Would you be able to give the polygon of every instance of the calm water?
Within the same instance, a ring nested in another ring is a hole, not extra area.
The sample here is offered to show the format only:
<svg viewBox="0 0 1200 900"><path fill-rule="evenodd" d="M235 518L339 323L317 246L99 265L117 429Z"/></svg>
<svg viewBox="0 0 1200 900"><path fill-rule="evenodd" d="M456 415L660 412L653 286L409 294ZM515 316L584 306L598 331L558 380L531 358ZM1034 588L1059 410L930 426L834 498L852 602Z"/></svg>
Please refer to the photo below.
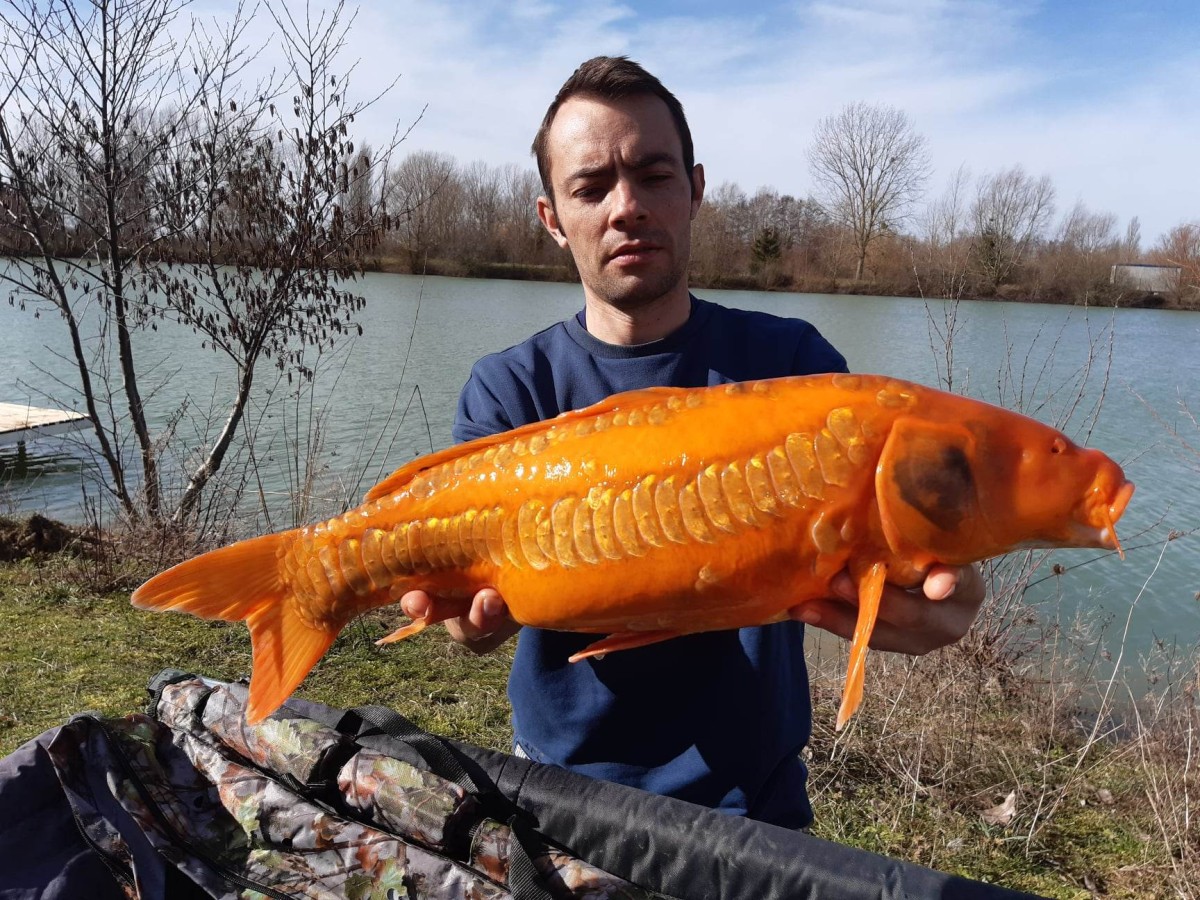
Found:
<svg viewBox="0 0 1200 900"><path fill-rule="evenodd" d="M1090 551L1060 552L1058 561L1073 568L1061 582L1063 608L1101 607L1122 622L1134 599L1133 647L1147 646L1152 636L1192 644L1200 635L1200 533L1167 543L1167 533L1200 530L1200 450L1188 451L1173 434L1200 449L1200 429L1183 410L1200 411L1200 315L1146 310L1090 310L993 302L962 302L957 308L951 362L943 350L948 308L911 299L704 291L700 294L724 304L810 319L847 357L853 371L884 373L936 385L950 373L958 390L1029 413L1108 453L1123 464L1138 490L1120 529L1129 553L1125 562ZM316 462L311 517L336 511L344 496L358 497L378 478L416 455L448 444L457 394L477 356L506 347L576 311L581 297L577 286L373 274L360 283L369 304L361 319L366 333L344 351L316 361L321 375L316 392L299 392L265 376L251 417L261 425L253 450L259 473L246 507L262 492L276 528L289 524L282 503L298 479L289 461L312 458ZM183 329L161 329L138 337L140 353L163 383L155 397L155 426L162 428L171 409L185 398L202 423L185 422L177 431L194 450L221 424L217 412L230 390L228 380L217 375L221 360ZM64 329L53 313L35 316L0 303L0 400L73 405L57 379L70 381L71 369L63 359ZM82 484L88 471L78 448L45 438L30 445L27 470L14 471L12 447L0 450L0 512L41 510L67 520L81 517ZM321 448L304 447L314 421L320 424ZM261 514L253 527L268 527Z"/></svg>

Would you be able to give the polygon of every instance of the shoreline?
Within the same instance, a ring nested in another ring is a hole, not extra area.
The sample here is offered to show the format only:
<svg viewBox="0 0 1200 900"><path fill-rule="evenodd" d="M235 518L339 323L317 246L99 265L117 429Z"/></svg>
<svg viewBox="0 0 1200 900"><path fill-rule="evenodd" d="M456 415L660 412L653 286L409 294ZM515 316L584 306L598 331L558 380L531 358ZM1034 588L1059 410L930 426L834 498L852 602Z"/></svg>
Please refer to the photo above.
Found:
<svg viewBox="0 0 1200 900"><path fill-rule="evenodd" d="M967 300L981 302L995 301L1043 305L1107 308L1155 309L1167 311L1200 312L1200 297L1176 298L1164 294L1139 291L1124 291L1107 284L1099 285L1085 297L1039 296L1039 287L1020 284L1003 284L992 294L965 291L952 298L921 292L919 284L874 280L857 281L829 276L803 276L799 278L781 275L767 282L751 276L736 276L711 280L696 279L689 284L694 289L853 296L896 297L927 301ZM437 259L429 260L418 273L399 256L376 254L363 258L360 271L365 274L392 274L550 283L579 284L579 278L572 264L542 265ZM156 260L153 264L172 265L186 264L186 259L168 261ZM0 260L21 260L27 257L0 255Z"/></svg>
<svg viewBox="0 0 1200 900"><path fill-rule="evenodd" d="M834 296L869 296L896 297L927 301L966 300L981 302L997 301L1043 305L1114 308L1159 309L1167 311L1200 312L1200 298L1179 300L1157 293L1121 291L1105 284L1088 298L1039 297L1035 288L1013 284L1002 285L994 295L964 293L956 297L941 297L922 293L911 285L866 280L858 282L830 277L781 278L767 285L752 277L735 277L708 282L697 280L689 284L695 290L721 290L781 293L819 294ZM369 273L579 284L579 279L571 266L536 266L523 264L471 263L454 260L431 260L422 272L414 272L398 258L380 256L364 261L363 271Z"/></svg>

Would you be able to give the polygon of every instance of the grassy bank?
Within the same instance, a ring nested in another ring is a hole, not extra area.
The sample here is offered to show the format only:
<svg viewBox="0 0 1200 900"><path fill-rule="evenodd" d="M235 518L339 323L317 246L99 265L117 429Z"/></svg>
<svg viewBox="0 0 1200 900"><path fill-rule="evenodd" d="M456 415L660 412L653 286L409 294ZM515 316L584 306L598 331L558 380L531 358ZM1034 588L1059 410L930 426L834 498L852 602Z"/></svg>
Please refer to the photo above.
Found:
<svg viewBox="0 0 1200 900"><path fill-rule="evenodd" d="M1194 656L1161 664L1162 690L1118 714L1103 698L1108 685L1091 679L1070 634L1040 634L1039 664L1024 671L1000 658L995 644L978 636L921 660L872 655L865 706L841 734L832 729L845 661L837 642L813 646L814 732L809 757L817 835L894 857L1052 897L1194 897L1200 895L1200 830L1194 826L1200 789L1194 744L1200 733L1196 708L1197 674ZM235 679L249 671L250 651L245 627L136 611L128 603L128 588L98 591L95 564L62 553L0 563L0 755L83 709L121 715L143 708L145 681L165 666L189 669L221 679ZM395 616L381 615L354 622L303 685L299 695L341 706L372 702L390 705L432 731L496 748L506 748L510 737L505 682L510 657L504 651L482 659L460 649L439 628L382 650L372 642L395 626Z"/></svg>

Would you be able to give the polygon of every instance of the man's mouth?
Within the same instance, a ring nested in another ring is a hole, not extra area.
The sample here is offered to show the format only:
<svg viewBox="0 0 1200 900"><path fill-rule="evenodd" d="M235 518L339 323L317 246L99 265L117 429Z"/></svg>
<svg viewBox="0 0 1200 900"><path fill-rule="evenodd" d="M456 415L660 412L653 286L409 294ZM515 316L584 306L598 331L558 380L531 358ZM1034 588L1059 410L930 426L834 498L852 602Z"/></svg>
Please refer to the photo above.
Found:
<svg viewBox="0 0 1200 900"><path fill-rule="evenodd" d="M609 261L621 264L637 263L647 260L657 253L661 248L657 245L649 243L634 242L620 245L609 256Z"/></svg>

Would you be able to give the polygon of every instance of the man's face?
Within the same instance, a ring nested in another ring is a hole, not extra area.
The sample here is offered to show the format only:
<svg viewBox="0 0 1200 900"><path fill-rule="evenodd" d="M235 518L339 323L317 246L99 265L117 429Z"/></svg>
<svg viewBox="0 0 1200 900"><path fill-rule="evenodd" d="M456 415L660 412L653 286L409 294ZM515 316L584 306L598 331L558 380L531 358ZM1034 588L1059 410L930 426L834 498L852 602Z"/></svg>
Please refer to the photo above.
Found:
<svg viewBox="0 0 1200 900"><path fill-rule="evenodd" d="M703 170L697 165L691 185L684 167L681 142L666 104L651 94L612 101L582 96L571 97L559 108L548 134L548 157L555 202L543 197L538 202L539 217L558 243L572 252L586 291L594 298L629 313L674 291L686 292L686 273L690 251L690 223L699 208L703 193Z"/></svg>

